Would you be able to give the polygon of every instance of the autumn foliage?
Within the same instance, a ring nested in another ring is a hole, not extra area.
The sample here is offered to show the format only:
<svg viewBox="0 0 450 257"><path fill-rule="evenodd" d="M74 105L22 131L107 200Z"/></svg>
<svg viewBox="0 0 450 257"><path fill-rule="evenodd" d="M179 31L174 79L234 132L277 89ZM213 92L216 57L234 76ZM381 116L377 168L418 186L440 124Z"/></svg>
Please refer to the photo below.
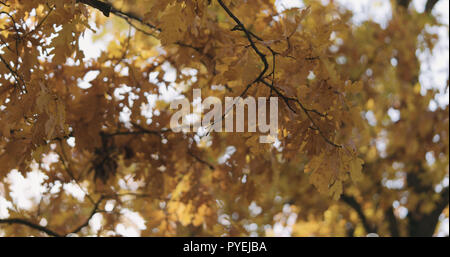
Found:
<svg viewBox="0 0 450 257"><path fill-rule="evenodd" d="M277 9L274 0L163 0L117 0L113 1L81 0L0 0L0 207L8 208L7 215L0 216L0 235L15 236L116 235L117 225L138 229L141 236L274 236L279 226L289 227L292 236L364 236L372 232L382 236L433 236L440 220L448 218L449 132L448 105L430 109L430 104L439 92L434 89L424 89L419 82L421 64L416 54L418 50L432 50L439 37L426 27L441 26L431 12L437 1L428 1L424 12L418 12L405 1L392 1L392 16L385 26L369 21L358 24L353 22L351 12L333 1L305 1L305 8ZM201 89L204 96L214 96L222 99L228 96L279 97L279 126L277 144L259 144L260 133L213 133L203 136L193 133L173 133L169 126L171 114L170 101L164 96L168 91L192 100L192 89ZM9 174L18 171L25 177L33 171L45 174L41 196L28 208L18 208L11 193ZM95 40L104 40L106 46L98 58L87 58L79 43L87 31L94 31ZM97 71L88 88L78 86L86 74ZM137 226L125 212L133 212L141 216L146 225ZM65 184L78 188L83 197L76 197L66 190ZM394 109L400 117L394 121L389 114ZM94 216L99 226L92 225Z"/></svg>

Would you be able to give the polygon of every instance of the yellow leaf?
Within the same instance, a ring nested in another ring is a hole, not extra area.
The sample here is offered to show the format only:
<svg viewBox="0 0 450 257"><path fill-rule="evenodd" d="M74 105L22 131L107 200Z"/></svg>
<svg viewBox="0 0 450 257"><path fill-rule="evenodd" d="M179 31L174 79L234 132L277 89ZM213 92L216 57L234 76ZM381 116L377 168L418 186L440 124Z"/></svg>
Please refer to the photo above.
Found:
<svg viewBox="0 0 450 257"><path fill-rule="evenodd" d="M362 172L362 166L364 163L364 161L363 160L359 158L354 158L350 163L350 173L352 180L356 182L362 180L363 175Z"/></svg>

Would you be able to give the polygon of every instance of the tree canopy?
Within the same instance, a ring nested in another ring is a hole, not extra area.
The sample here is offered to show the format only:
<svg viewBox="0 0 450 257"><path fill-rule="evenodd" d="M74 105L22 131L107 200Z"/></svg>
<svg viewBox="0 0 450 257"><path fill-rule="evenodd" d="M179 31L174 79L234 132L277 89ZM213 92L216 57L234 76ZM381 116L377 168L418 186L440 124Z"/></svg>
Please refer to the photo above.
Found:
<svg viewBox="0 0 450 257"><path fill-rule="evenodd" d="M390 1L392 14L385 26L370 20L360 23L354 22L352 12L335 1L305 0L302 8L277 8L276 0L113 0L0 0L0 235L13 236L119 235L118 227L135 229L141 236L273 236L286 227L292 236L364 236L370 233L386 236L432 236L443 219L448 218L449 188L449 105L429 108L441 92L434 88L423 88L419 79L423 64L417 52L432 52L439 38L431 27L443 26L432 12L439 0L426 0L423 12L417 11L408 0ZM201 89L202 97L279 97L279 126L276 144L259 144L260 133L175 133L170 128L170 117L176 111L169 108L172 97L184 97L193 101L193 89ZM18 205L10 174L25 178L34 172L42 175L39 195L26 207ZM105 42L105 49L95 58L87 58L80 42L88 31L94 32L94 40ZM91 76L88 86L79 85Z"/></svg>

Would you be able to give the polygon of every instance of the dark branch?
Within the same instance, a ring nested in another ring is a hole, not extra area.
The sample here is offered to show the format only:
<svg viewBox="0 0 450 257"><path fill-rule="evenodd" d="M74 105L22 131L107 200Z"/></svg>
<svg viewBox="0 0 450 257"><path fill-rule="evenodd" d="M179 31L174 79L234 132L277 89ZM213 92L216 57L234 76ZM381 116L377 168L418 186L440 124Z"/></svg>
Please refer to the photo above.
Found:
<svg viewBox="0 0 450 257"><path fill-rule="evenodd" d="M78 0L76 1L90 6L100 11L107 17L109 17L110 14L112 9L112 5L111 4L96 0Z"/></svg>
<svg viewBox="0 0 450 257"><path fill-rule="evenodd" d="M0 56L0 60L11 73L15 80L16 84L20 89L23 92L25 92L25 88L26 88L24 80L16 71L11 68L5 59L4 60L2 56Z"/></svg>
<svg viewBox="0 0 450 257"><path fill-rule="evenodd" d="M77 2L85 4L90 6L100 11L107 17L109 17L111 13L121 18L126 20L130 24L132 19L133 20L138 22L152 29L159 31L162 31L154 25L144 21L142 18L135 14L130 12L126 12L116 9L111 3L97 0L77 0ZM132 26L136 28L134 25ZM147 33L150 34L152 33Z"/></svg>
<svg viewBox="0 0 450 257"><path fill-rule="evenodd" d="M433 236L434 232L436 231L436 227L439 221L439 218L443 211L449 204L449 187L445 187L439 195L440 197L438 201L435 206L434 210L430 213L426 214L421 213L417 211L415 212L409 212L407 217L409 225L409 236L416 237L429 237Z"/></svg>
<svg viewBox="0 0 450 257"><path fill-rule="evenodd" d="M215 169L213 165L206 161L195 155L188 149L188 154L192 157L197 161L202 164L207 166L210 170L214 170Z"/></svg>
<svg viewBox="0 0 450 257"><path fill-rule="evenodd" d="M271 92L275 92L285 103L290 110L296 113L295 109L291 108L290 101L293 101L299 104L301 108L313 125L316 130L319 131L320 136L328 143L335 147L341 148L342 146L336 144L326 137L319 127L316 124L316 123L310 114L311 112L323 117L326 116L315 110L310 110L305 107L298 99L290 98L283 95L273 84L275 77L275 64L272 72L270 75L272 75L272 84L264 80L266 72L268 71L269 65L265 54L258 48L253 40L254 37L258 41L263 41L263 39L256 35L252 32L247 29L244 25L233 13L223 2L222 0L217 0L218 2L228 15L233 19L236 25L231 31L243 31L247 38L249 42L251 47L256 53L260 58L264 66L264 68L257 78L253 82L247 86L241 95L243 98L252 85L259 82L267 86L271 89ZM270 46L265 46L271 53L274 59L278 53L273 50Z"/></svg>
<svg viewBox="0 0 450 257"><path fill-rule="evenodd" d="M0 224L18 224L27 226L35 230L46 233L48 235L56 237L61 237L63 236L47 228L31 222L27 220L18 218L12 218L10 219L0 219Z"/></svg>
<svg viewBox="0 0 450 257"><path fill-rule="evenodd" d="M134 123L132 123L136 130L128 131L119 131L112 133L104 133L105 136L112 137L118 136L135 135L146 135L144 134L152 135L156 135L162 137L164 134L172 132L172 131L173 130L164 128L160 130L151 130L143 127L138 124Z"/></svg>
<svg viewBox="0 0 450 257"><path fill-rule="evenodd" d="M436 4L437 4L439 0L428 0L426 4L425 11L425 12L430 13L431 13L431 12Z"/></svg>
<svg viewBox="0 0 450 257"><path fill-rule="evenodd" d="M89 216L84 223L79 226L67 234L66 235L78 233L80 231L85 227L89 225L89 222L92 218L99 210L99 206L104 199L104 198L102 195L99 200L95 203L94 207L91 212Z"/></svg>
<svg viewBox="0 0 450 257"><path fill-rule="evenodd" d="M360 219L367 233L376 233L376 230L369 224L365 215L360 205L353 196L349 196L344 194L341 196L341 200L357 212L358 216Z"/></svg>
<svg viewBox="0 0 450 257"><path fill-rule="evenodd" d="M440 215L443 211L449 204L449 187L445 187L440 194L440 200L437 204L436 208L434 211L435 213Z"/></svg>
<svg viewBox="0 0 450 257"><path fill-rule="evenodd" d="M257 46L256 45L252 38L254 35L253 33L249 32L242 22L234 15L228 7L224 4L222 0L217 0L218 2L228 15L229 16L233 19L236 24L237 27L244 32L252 48L255 52L260 58L264 65L263 71L260 74L255 80L254 83L255 83L259 81L263 78L269 67L269 65L265 54L261 52Z"/></svg>
<svg viewBox="0 0 450 257"><path fill-rule="evenodd" d="M385 214L388 222L389 226L390 233L392 237L399 237L400 235L398 227L398 223L394 213L394 209L391 205L391 207L387 209Z"/></svg>
<svg viewBox="0 0 450 257"><path fill-rule="evenodd" d="M268 82L264 80L261 80L261 82L272 90L280 97L281 97L288 107L295 112L292 108L289 103L291 101L297 103L313 125L311 128L319 132L319 135L329 144L333 146L338 148L342 148L342 146L335 143L330 140L323 132L312 117L311 114L312 113L322 117L326 117L326 115L321 113L316 110L312 110L305 107L297 98L293 98L287 97L280 92L276 87L272 85Z"/></svg>

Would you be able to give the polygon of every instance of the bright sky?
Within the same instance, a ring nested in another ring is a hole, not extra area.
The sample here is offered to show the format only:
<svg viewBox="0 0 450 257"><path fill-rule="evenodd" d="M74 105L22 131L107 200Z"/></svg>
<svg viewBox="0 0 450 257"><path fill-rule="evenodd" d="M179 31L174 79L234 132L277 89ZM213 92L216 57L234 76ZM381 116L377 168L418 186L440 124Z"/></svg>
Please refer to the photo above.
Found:
<svg viewBox="0 0 450 257"><path fill-rule="evenodd" d="M418 53L419 58L423 61L421 69L422 73L420 77L420 81L424 88L436 88L441 90L442 94L438 98L435 104L431 104L430 108L435 108L439 105L443 106L448 104L449 100L449 92L443 92L448 75L449 65L449 37L447 28L429 28L438 32L441 38L434 52L430 56L430 53ZM23 177L18 171L13 171L8 175L7 180L11 182L12 198L18 207L26 209L38 203L42 198L42 193L45 189L42 184L46 176L36 169ZM384 26L391 15L390 0L336 0L355 12L354 20L357 24L370 18ZM140 230L145 229L145 222L138 213L133 212L130 210L124 210L123 213L124 222L116 226L116 233L125 236L140 236ZM80 44L85 53L87 59L98 57L102 51L106 50L107 42L113 39L112 36L106 36L103 40L92 41L93 32L87 31L85 37L81 40ZM433 12L438 16L441 23L449 25L449 0L441 0L436 6ZM66 184L64 185L55 185L50 189L57 192L62 188L80 200L84 199L84 192L75 184ZM1 196L3 192L2 185L0 183L0 218L4 218L8 217L8 209L13 206ZM279 9L304 6L302 0L277 0L277 6ZM274 232L279 236L286 236L290 235L290 229L277 224L274 228ZM80 80L80 86L86 88L90 86L89 82L99 74L89 73L84 79ZM93 230L98 230L100 226L101 214L96 214L89 224ZM449 235L449 219L444 219L439 234L444 235ZM419 11L423 11L426 0L413 0L413 4ZM112 208L113 203L108 203L106 208ZM45 225L47 221L43 220L40 225ZM295 216L292 221L287 224L295 223ZM329 0L321 0L325 2Z"/></svg>

